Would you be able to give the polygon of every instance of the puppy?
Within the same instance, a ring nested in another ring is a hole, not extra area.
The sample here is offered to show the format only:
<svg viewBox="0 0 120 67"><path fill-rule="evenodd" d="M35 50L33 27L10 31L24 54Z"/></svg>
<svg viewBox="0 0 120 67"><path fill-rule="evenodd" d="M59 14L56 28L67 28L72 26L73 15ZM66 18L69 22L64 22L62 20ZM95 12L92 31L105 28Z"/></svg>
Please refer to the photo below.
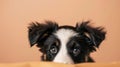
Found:
<svg viewBox="0 0 120 67"><path fill-rule="evenodd" d="M43 54L41 57L42 60L45 61L51 61L56 62L69 64L73 64L87 62L94 62L94 60L90 57L90 53L97 50L95 49L98 48L103 40L105 39L105 36L106 32L105 32L103 27L93 27L89 25L89 21L80 23L77 23L75 27L66 25L62 26L57 26L59 25L55 22L50 21L46 21L46 23L41 23L35 22L37 23L31 23L29 27L28 28L28 35L31 47L36 44L37 44L37 46Z"/></svg>

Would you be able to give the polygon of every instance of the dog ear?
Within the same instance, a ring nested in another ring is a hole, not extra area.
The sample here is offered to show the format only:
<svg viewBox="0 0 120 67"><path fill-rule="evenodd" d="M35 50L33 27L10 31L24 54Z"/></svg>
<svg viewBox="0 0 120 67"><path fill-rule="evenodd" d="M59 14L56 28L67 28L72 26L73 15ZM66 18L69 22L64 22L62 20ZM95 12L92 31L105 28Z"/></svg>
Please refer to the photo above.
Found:
<svg viewBox="0 0 120 67"><path fill-rule="evenodd" d="M103 27L93 27L87 24L89 24L89 21L86 22L83 22L80 24L77 23L76 25L76 29L81 35L85 35L88 39L88 42L91 43L89 44L98 48L100 44L105 38L105 36L106 32L105 32Z"/></svg>
<svg viewBox="0 0 120 67"><path fill-rule="evenodd" d="M53 32L58 28L58 24L57 24L54 22L50 21L46 21L46 23L42 24L44 23L37 23L39 22L33 23L32 22L28 28L28 36L30 43L31 47L35 44L37 43L39 45L36 45L41 47L42 46L44 41L46 40L48 36L52 34L52 32Z"/></svg>

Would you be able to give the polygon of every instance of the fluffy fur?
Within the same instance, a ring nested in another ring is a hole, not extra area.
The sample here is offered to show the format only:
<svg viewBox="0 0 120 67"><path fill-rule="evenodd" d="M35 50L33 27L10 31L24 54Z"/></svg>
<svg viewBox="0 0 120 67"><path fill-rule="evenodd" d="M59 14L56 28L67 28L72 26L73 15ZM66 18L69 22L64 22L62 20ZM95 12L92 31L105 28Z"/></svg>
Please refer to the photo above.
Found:
<svg viewBox="0 0 120 67"><path fill-rule="evenodd" d="M50 21L46 21L46 23L41 23L35 22L37 23L31 23L29 27L28 28L28 35L31 47L35 44L37 44L37 47L39 47L41 52L43 53L42 57L41 57L43 61L50 61L64 63L77 63L90 62L94 62L94 60L90 57L90 53L97 50L96 49L97 47L98 49L101 43L105 38L105 36L106 32L105 32L103 27L93 27L89 25L89 21L80 23L77 23L75 27L73 26L67 26L69 25L61 26L57 26L59 25L55 22Z"/></svg>

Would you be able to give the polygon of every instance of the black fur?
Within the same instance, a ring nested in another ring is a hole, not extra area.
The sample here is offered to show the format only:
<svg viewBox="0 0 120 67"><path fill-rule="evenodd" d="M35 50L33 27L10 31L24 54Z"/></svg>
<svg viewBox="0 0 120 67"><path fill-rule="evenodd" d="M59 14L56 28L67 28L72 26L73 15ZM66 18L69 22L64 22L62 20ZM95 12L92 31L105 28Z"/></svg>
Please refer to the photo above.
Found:
<svg viewBox="0 0 120 67"><path fill-rule="evenodd" d="M37 44L37 47L39 47L41 52L43 53L42 58L41 56L42 60L51 61L53 60L56 55L59 51L60 47L60 41L52 34L54 33L58 30L62 28L67 29L71 29L77 32L78 34L79 32L79 35L75 37L70 38L70 42L69 40L67 47L69 52L70 55L71 53L71 58L73 59L74 63L90 62L94 62L94 60L90 57L90 53L97 50L95 49L99 47L101 42L105 39L105 36L106 32L105 32L103 27L93 27L89 25L89 21L85 22L80 23L82 24L77 23L76 26L77 27L69 26L58 26L58 24L54 22L50 21L46 21L46 23L45 24L36 22L37 23L31 23L29 27L28 26L29 31L28 29L28 35L31 47L35 44ZM53 45L56 47L57 47L57 53L53 53L55 54L50 53L50 50L52 45ZM73 48L76 48L80 50L80 53L79 53L75 55L72 52ZM57 46L56 44L54 45L54 43L58 42ZM86 57L87 55L87 59L86 61ZM88 35L85 34L87 33Z"/></svg>
<svg viewBox="0 0 120 67"><path fill-rule="evenodd" d="M31 23L29 27L27 28L29 29L28 34L30 35L28 35L30 43L31 47L32 46L37 43L37 45L38 43L40 47L42 47L44 42L49 35L53 33L51 32L53 32L58 28L58 24L54 23L56 22L46 21L46 24L42 24L37 22L35 23Z"/></svg>
<svg viewBox="0 0 120 67"><path fill-rule="evenodd" d="M95 51L95 48L93 46L97 47L98 48L100 44L105 38L105 36L106 32L105 32L103 27L93 27L88 24L91 22L88 21L86 22L82 22L81 24L77 24L76 27L77 31L81 34L79 35L85 35L85 33L88 33L90 36L89 41L90 39L89 43L90 41L90 46L89 46L91 50L89 51Z"/></svg>

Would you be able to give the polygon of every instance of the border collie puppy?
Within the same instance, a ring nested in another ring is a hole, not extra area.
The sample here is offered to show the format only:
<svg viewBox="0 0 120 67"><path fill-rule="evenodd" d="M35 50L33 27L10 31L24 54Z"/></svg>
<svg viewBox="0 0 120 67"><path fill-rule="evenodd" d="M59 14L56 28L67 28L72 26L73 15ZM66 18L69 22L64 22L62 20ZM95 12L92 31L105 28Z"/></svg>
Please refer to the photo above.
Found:
<svg viewBox="0 0 120 67"><path fill-rule="evenodd" d="M28 35L31 47L36 44L37 44L37 46L43 54L41 57L42 60L45 61L50 61L62 63L73 64L87 62L94 62L94 60L90 57L90 53L97 50L95 49L99 47L101 42L105 39L105 36L106 32L105 32L103 27L93 27L89 25L89 21L80 23L77 23L75 27L73 26L67 26L69 25L61 26L57 26L59 25L55 22L50 21L46 21L46 23L41 23L35 22L37 23L31 23L29 27L28 28Z"/></svg>

